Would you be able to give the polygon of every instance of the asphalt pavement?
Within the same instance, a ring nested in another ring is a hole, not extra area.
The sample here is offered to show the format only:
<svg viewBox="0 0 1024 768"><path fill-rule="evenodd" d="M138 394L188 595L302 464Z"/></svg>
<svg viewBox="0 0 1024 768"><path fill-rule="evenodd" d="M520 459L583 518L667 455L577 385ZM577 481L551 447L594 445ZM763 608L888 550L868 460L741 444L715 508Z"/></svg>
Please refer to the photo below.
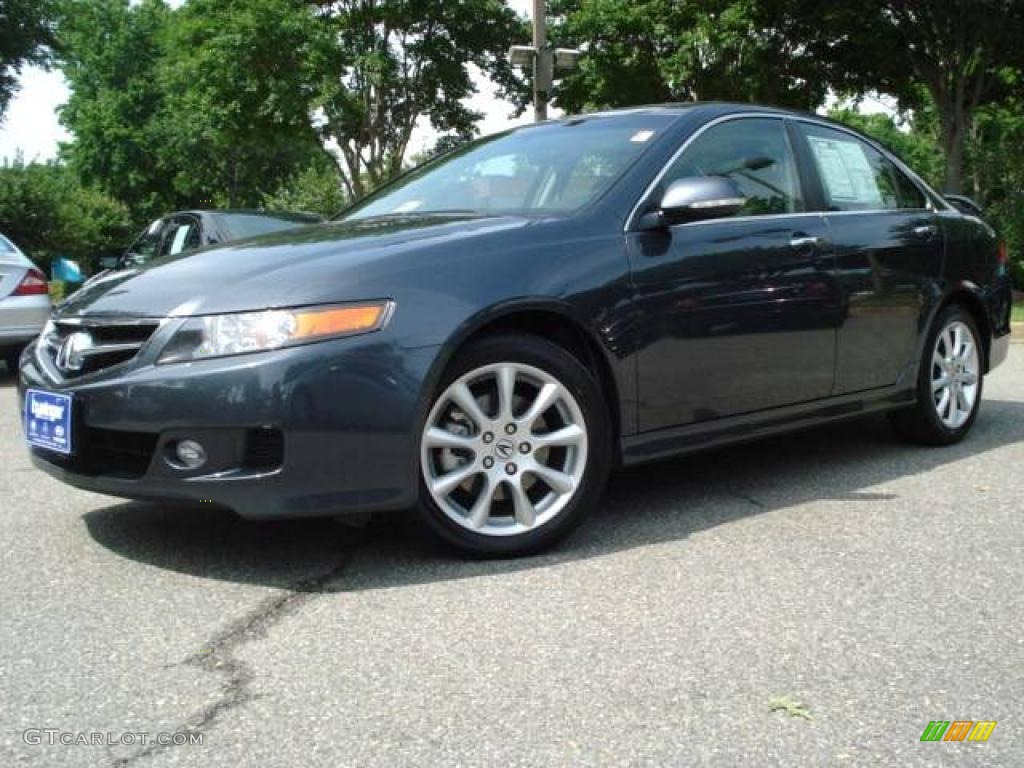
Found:
<svg viewBox="0 0 1024 768"><path fill-rule="evenodd" d="M64 487L31 467L23 446L13 376L0 373L0 766L382 766L1024 766L1024 345L1014 344L1009 361L987 379L984 406L968 441L946 449L911 448L895 440L882 416L621 472L591 523L553 553L521 561L469 562L457 559L419 534L405 514L382 515L360 529L326 521L251 523L212 509L191 511L129 503ZM998 722L987 743L919 741L932 720L993 720ZM199 735L203 744L142 744L160 732Z"/></svg>

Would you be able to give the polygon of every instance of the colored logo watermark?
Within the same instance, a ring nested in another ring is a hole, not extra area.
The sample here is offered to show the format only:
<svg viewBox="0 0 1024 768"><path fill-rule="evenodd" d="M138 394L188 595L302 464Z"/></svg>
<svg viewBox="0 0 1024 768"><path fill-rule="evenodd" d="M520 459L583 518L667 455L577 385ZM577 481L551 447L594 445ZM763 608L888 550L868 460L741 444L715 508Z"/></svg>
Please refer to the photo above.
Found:
<svg viewBox="0 0 1024 768"><path fill-rule="evenodd" d="M925 729L919 741L964 741L983 742L988 740L998 721L931 721Z"/></svg>

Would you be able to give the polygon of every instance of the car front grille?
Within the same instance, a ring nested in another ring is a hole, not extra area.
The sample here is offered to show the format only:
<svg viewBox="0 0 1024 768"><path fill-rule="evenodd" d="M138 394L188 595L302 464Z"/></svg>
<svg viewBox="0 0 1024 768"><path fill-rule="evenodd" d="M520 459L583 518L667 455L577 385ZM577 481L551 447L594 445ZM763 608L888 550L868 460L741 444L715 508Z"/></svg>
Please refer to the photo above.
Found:
<svg viewBox="0 0 1024 768"><path fill-rule="evenodd" d="M67 380L100 371L132 360L139 352L159 326L159 320L92 320L74 318L70 319L57 319L50 324L50 331L41 339L40 350Z"/></svg>

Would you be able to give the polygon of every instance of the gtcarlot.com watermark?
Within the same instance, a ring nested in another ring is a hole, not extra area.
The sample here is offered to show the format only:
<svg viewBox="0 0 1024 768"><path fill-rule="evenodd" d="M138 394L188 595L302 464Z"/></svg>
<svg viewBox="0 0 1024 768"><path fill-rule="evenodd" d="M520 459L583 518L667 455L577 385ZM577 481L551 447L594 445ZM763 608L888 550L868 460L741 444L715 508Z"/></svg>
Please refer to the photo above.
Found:
<svg viewBox="0 0 1024 768"><path fill-rule="evenodd" d="M66 731L56 728L30 728L22 732L22 739L26 745L102 746L202 746L204 733L192 732L98 732L78 731Z"/></svg>

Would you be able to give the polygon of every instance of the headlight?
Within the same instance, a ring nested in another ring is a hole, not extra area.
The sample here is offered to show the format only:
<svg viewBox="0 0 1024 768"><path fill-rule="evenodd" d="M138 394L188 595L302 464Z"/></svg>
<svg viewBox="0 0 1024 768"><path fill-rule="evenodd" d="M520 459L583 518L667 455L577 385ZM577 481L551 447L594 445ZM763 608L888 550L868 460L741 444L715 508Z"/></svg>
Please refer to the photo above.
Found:
<svg viewBox="0 0 1024 768"><path fill-rule="evenodd" d="M190 318L179 328L160 354L158 364L203 359L271 350L328 339L371 332L381 329L390 319L394 304L390 300L364 303L292 309L281 309Z"/></svg>

